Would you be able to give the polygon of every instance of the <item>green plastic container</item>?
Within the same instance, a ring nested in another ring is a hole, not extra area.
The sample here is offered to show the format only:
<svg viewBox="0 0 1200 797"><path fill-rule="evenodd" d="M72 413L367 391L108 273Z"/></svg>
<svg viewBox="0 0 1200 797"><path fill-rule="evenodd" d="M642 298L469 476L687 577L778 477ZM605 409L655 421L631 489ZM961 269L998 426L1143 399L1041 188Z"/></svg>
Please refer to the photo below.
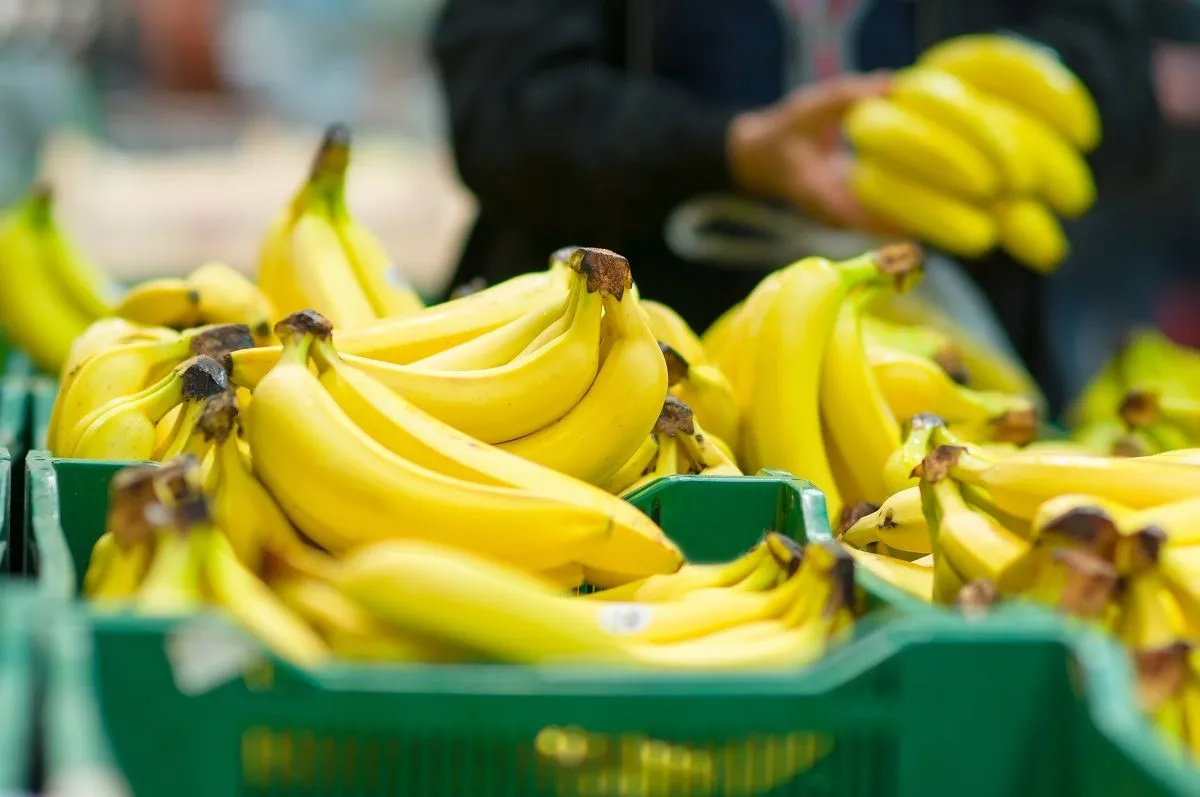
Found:
<svg viewBox="0 0 1200 797"><path fill-rule="evenodd" d="M57 394L58 384L55 380L45 377L36 377L31 381L29 402L30 406L30 450L45 450L51 414Z"/></svg>
<svg viewBox="0 0 1200 797"><path fill-rule="evenodd" d="M26 793L32 785L37 691L37 676L36 645L34 637L36 594L31 590L8 581L0 584L0 794L13 795Z"/></svg>
<svg viewBox="0 0 1200 797"><path fill-rule="evenodd" d="M10 513L12 463L10 454L7 449L0 448L0 584L5 583L9 573L14 572L10 556L10 547L12 543L9 530L10 526Z"/></svg>

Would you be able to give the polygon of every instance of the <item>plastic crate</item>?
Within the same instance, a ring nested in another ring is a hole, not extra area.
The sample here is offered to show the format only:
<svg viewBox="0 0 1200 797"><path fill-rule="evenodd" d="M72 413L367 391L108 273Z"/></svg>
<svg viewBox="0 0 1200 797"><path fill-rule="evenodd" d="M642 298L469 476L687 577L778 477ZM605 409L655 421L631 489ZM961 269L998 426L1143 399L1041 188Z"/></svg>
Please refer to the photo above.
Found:
<svg viewBox="0 0 1200 797"><path fill-rule="evenodd" d="M9 795L26 794L31 787L34 775L35 725L37 698L37 677L36 646L33 634L35 597L33 592L8 582L0 585L0 794Z"/></svg>
<svg viewBox="0 0 1200 797"><path fill-rule="evenodd" d="M35 377L30 384L29 398L30 410L30 450L45 450L51 414L57 396L58 384L55 380L46 377Z"/></svg>
<svg viewBox="0 0 1200 797"><path fill-rule="evenodd" d="M14 572L10 555L10 547L12 543L10 536L10 513L12 462L10 455L7 449L0 448L0 584L3 584L9 573Z"/></svg>

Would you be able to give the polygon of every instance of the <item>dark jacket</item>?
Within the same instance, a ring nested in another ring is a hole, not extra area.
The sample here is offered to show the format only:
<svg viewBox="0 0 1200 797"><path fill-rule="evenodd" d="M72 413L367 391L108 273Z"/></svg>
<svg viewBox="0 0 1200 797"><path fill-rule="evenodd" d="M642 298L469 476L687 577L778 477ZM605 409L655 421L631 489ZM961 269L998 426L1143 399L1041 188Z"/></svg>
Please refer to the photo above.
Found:
<svg viewBox="0 0 1200 797"><path fill-rule="evenodd" d="M748 292L762 273L709 268L675 258L662 241L662 223L673 207L698 193L733 190L726 162L725 135L731 117L740 110L770 104L786 91L784 62L790 53L785 23L772 0L449 0L434 31L433 51L448 102L451 138L459 173L479 202L479 217L463 253L455 284L477 276L492 282L544 265L548 252L567 244L601 245L628 255L643 295L667 299L699 330ZM1101 110L1105 140L1094 159L1102 192L1130 187L1153 172L1158 124L1150 73L1149 41L1139 0L969 0L875 0L878 25L870 14L860 29L858 48L868 66L901 66L931 42L966 32L1009 29L1052 46L1091 89Z"/></svg>

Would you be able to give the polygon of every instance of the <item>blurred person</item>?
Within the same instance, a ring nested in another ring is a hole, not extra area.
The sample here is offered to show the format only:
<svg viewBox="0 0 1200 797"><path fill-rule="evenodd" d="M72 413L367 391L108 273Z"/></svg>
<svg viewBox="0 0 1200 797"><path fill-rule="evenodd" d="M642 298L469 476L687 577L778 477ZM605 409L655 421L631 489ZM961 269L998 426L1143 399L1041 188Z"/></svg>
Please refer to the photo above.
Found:
<svg viewBox="0 0 1200 797"><path fill-rule="evenodd" d="M480 276L491 283L539 266L551 250L571 242L607 246L630 257L642 294L671 303L699 330L747 293L766 271L785 262L707 262L681 257L664 238L664 223L675 209L705 192L723 192L789 206L828 225L870 231L880 228L856 202L846 183L853 157L839 145L837 122L853 101L887 91L889 70L910 64L922 48L964 33L1005 30L1052 47L1092 91L1101 113L1105 140L1092 159L1102 192L1127 190L1143 184L1155 171L1161 119L1152 78L1151 45L1140 0L690 0L448 0L433 34L433 51L448 101L451 139L459 172L479 201L479 216L463 251L455 284ZM1041 280L1000 254L968 267L990 298L1015 345L1056 400L1044 353ZM846 75L848 67L870 73Z"/></svg>

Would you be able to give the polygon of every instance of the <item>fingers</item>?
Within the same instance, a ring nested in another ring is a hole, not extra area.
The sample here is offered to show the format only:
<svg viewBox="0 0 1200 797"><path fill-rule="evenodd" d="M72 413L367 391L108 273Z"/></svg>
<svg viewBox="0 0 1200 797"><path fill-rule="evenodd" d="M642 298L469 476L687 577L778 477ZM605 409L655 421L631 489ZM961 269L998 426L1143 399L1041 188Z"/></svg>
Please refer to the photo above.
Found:
<svg viewBox="0 0 1200 797"><path fill-rule="evenodd" d="M854 159L846 152L820 153L806 170L805 189L802 202L808 210L830 224L886 237L904 237L904 231L876 217L864 208L853 193L850 177Z"/></svg>
<svg viewBox="0 0 1200 797"><path fill-rule="evenodd" d="M863 99L888 93L891 83L891 72L875 72L867 74L843 76L797 90L788 100L790 121L794 125L804 127L829 124L838 120L856 103Z"/></svg>

